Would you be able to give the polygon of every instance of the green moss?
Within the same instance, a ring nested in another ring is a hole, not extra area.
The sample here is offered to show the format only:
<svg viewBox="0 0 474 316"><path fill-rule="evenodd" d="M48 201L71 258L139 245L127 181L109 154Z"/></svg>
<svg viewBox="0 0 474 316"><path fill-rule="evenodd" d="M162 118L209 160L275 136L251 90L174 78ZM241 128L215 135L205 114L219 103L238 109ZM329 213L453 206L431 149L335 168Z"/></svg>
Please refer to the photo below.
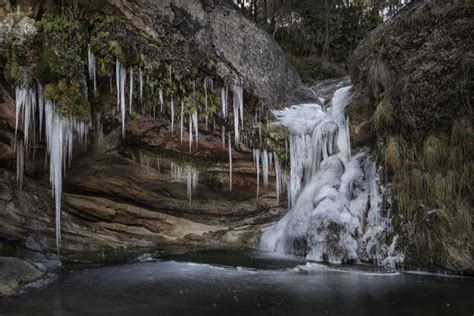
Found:
<svg viewBox="0 0 474 316"><path fill-rule="evenodd" d="M39 64L37 70L37 76L40 81L44 83L50 82L54 82L60 79L63 75L63 71L58 57L54 51L53 48L47 45L44 45L42 50Z"/></svg>
<svg viewBox="0 0 474 316"><path fill-rule="evenodd" d="M40 78L50 80L61 78L66 78L75 79L83 76L83 71L86 64L85 57L82 50L85 46L84 31L80 21L81 17L75 13L69 8L65 8L61 14L45 14L37 24L42 33L43 37L43 51L40 60L39 74Z"/></svg>
<svg viewBox="0 0 474 316"><path fill-rule="evenodd" d="M5 66L4 73L5 78L9 83L14 84L19 76L19 71L20 65L18 56L16 54L12 54L8 60Z"/></svg>
<svg viewBox="0 0 474 316"><path fill-rule="evenodd" d="M97 68L96 66L97 71L97 75L100 76L105 77L109 77L113 75L113 69L109 63L103 58L98 58L97 57L96 62Z"/></svg>
<svg viewBox="0 0 474 316"><path fill-rule="evenodd" d="M44 89L45 98L55 102L57 112L64 116L73 118L80 121L89 122L91 119L90 106L87 98L83 95L79 83L69 83L63 79L57 83L50 83L45 85L45 91Z"/></svg>

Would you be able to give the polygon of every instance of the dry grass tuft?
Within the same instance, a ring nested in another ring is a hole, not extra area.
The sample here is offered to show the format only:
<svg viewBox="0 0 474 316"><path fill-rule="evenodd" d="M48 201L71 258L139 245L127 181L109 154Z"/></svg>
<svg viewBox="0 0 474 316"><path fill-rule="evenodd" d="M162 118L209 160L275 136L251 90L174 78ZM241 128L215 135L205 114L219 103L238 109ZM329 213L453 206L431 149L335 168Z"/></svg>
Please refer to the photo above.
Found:
<svg viewBox="0 0 474 316"><path fill-rule="evenodd" d="M394 111L393 106L386 96L379 104L376 109L373 116L373 121L374 127L377 132L382 132L390 128L394 125Z"/></svg>
<svg viewBox="0 0 474 316"><path fill-rule="evenodd" d="M429 135L421 148L417 148L399 135L393 135L388 138L383 150L383 159L385 166L392 174L393 191L397 199L402 230L405 234L410 258L416 258L418 266L430 267L434 269L445 268L454 270L461 269L473 269L472 252L473 247L474 193L474 163L472 154L474 149L472 120L464 118L454 123L450 135L437 133ZM378 117L378 122L384 121ZM376 119L374 114L374 124Z"/></svg>

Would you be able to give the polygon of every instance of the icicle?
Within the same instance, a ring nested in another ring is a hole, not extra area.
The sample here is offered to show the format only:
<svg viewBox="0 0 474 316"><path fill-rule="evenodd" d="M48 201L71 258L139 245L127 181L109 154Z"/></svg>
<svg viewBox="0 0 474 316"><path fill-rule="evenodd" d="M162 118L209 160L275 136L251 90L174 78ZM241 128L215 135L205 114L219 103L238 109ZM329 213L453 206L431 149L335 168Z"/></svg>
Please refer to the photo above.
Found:
<svg viewBox="0 0 474 316"><path fill-rule="evenodd" d="M277 197L278 202L280 198L280 194L282 190L281 186L282 182L281 167L278 157L276 153L273 153L274 157L275 171L275 182Z"/></svg>
<svg viewBox="0 0 474 316"><path fill-rule="evenodd" d="M257 148L255 154L256 158L256 162L257 178L257 198L259 197L260 185L260 150L258 149Z"/></svg>
<svg viewBox="0 0 474 316"><path fill-rule="evenodd" d="M163 106L164 100L163 93L162 89L159 89L159 93L160 107L160 113L164 112L163 111Z"/></svg>
<svg viewBox="0 0 474 316"><path fill-rule="evenodd" d="M205 129L208 130L208 97L209 89L213 90L212 89L212 78L208 76L206 76L204 80L204 86L205 104L205 114L206 112L205 120Z"/></svg>
<svg viewBox="0 0 474 316"><path fill-rule="evenodd" d="M129 113L132 114L133 112L132 106L133 96L133 87L134 73L133 68L130 68L129 72L130 76L130 80L129 97Z"/></svg>
<svg viewBox="0 0 474 316"><path fill-rule="evenodd" d="M23 123L24 143L25 149L29 149L29 137L30 125L34 123L34 114L36 110L37 103L36 94L36 90L32 88L28 88L24 87L22 88L16 87L15 90L16 111L15 116L15 141L17 138L17 136L20 119L20 115L23 114Z"/></svg>
<svg viewBox="0 0 474 316"><path fill-rule="evenodd" d="M170 105L171 113L171 134L173 134L174 130L174 119L175 115L174 100L172 96Z"/></svg>
<svg viewBox="0 0 474 316"><path fill-rule="evenodd" d="M183 132L184 122L184 103L182 100L181 104L180 121L180 139L181 145L183 142L183 138L184 130Z"/></svg>
<svg viewBox="0 0 474 316"><path fill-rule="evenodd" d="M91 46L92 45L88 44L88 65L89 77L93 82L93 87L94 95L97 95L97 88L96 69L96 60L94 55L91 50Z"/></svg>
<svg viewBox="0 0 474 316"><path fill-rule="evenodd" d="M120 68L119 74L120 82L120 106L122 125L122 139L125 135L125 113L126 109L125 98L125 94L126 74L126 69L119 64Z"/></svg>
<svg viewBox="0 0 474 316"><path fill-rule="evenodd" d="M268 186L268 182L269 166L268 154L267 150L263 150L261 157L262 161L262 168L263 182L264 186Z"/></svg>
<svg viewBox="0 0 474 316"><path fill-rule="evenodd" d="M44 110L44 90L42 85L40 84L38 84L38 100L39 120L39 139L41 139L42 133L43 122Z"/></svg>
<svg viewBox="0 0 474 316"><path fill-rule="evenodd" d="M143 78L143 72L142 68L139 68L139 81L140 97L140 102L143 102L143 87L144 83Z"/></svg>
<svg viewBox="0 0 474 316"><path fill-rule="evenodd" d="M243 89L242 85L238 84L234 84L232 88L233 92L233 107L234 125L234 129L235 143L237 146L240 142L240 130L243 126Z"/></svg>
<svg viewBox="0 0 474 316"><path fill-rule="evenodd" d="M191 167L187 166L184 168L183 166L177 165L172 162L170 165L171 176L174 181L182 182L186 183L187 191L187 197L190 203L192 200L192 196L198 185L199 179L199 171Z"/></svg>
<svg viewBox="0 0 474 316"><path fill-rule="evenodd" d="M196 147L198 147L199 136L198 127L198 114L197 109L194 113L193 111L193 124L195 129L195 133Z"/></svg>
<svg viewBox="0 0 474 316"><path fill-rule="evenodd" d="M221 90L221 97L222 111L222 115L224 119L226 119L228 110L227 99L228 101L228 89L227 87L223 87Z"/></svg>
<svg viewBox="0 0 474 316"><path fill-rule="evenodd" d="M117 110L121 109L120 108L120 91L121 82L120 77L121 67L120 63L117 58L116 63L115 71L116 73L116 85L117 103Z"/></svg>
<svg viewBox="0 0 474 316"><path fill-rule="evenodd" d="M229 190L232 191L232 155L231 138L231 133L229 132L228 136L228 140L229 158Z"/></svg>
<svg viewBox="0 0 474 316"><path fill-rule="evenodd" d="M192 127L192 114L190 114L189 119L189 127L188 131L189 137L189 153L193 152L192 151L193 134Z"/></svg>

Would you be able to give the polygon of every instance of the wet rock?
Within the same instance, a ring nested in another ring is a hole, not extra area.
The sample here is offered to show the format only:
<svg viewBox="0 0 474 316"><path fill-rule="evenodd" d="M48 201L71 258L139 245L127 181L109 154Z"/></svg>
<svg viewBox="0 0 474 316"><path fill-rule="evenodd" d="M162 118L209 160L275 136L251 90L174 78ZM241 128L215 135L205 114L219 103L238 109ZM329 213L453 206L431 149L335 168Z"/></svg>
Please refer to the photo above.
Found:
<svg viewBox="0 0 474 316"><path fill-rule="evenodd" d="M23 285L33 282L43 277L44 273L38 269L32 264L26 261L22 260L18 258L10 257L0 257L0 297L12 295L18 292Z"/></svg>

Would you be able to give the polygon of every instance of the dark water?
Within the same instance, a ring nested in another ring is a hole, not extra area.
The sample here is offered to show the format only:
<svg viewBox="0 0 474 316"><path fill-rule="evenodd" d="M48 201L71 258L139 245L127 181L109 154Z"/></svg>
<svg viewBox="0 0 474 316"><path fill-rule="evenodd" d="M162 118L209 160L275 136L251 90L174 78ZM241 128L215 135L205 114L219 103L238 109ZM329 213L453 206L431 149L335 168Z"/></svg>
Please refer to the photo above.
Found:
<svg viewBox="0 0 474 316"><path fill-rule="evenodd" d="M142 261L119 265L66 271L53 282L42 288L30 288L24 293L14 297L0 300L0 315L257 315L470 315L474 315L474 279L452 278L422 275L403 274L363 267L326 266L314 263L307 264L298 259L290 258L278 258L252 251L203 250L199 251L163 254L157 258L142 256Z"/></svg>

